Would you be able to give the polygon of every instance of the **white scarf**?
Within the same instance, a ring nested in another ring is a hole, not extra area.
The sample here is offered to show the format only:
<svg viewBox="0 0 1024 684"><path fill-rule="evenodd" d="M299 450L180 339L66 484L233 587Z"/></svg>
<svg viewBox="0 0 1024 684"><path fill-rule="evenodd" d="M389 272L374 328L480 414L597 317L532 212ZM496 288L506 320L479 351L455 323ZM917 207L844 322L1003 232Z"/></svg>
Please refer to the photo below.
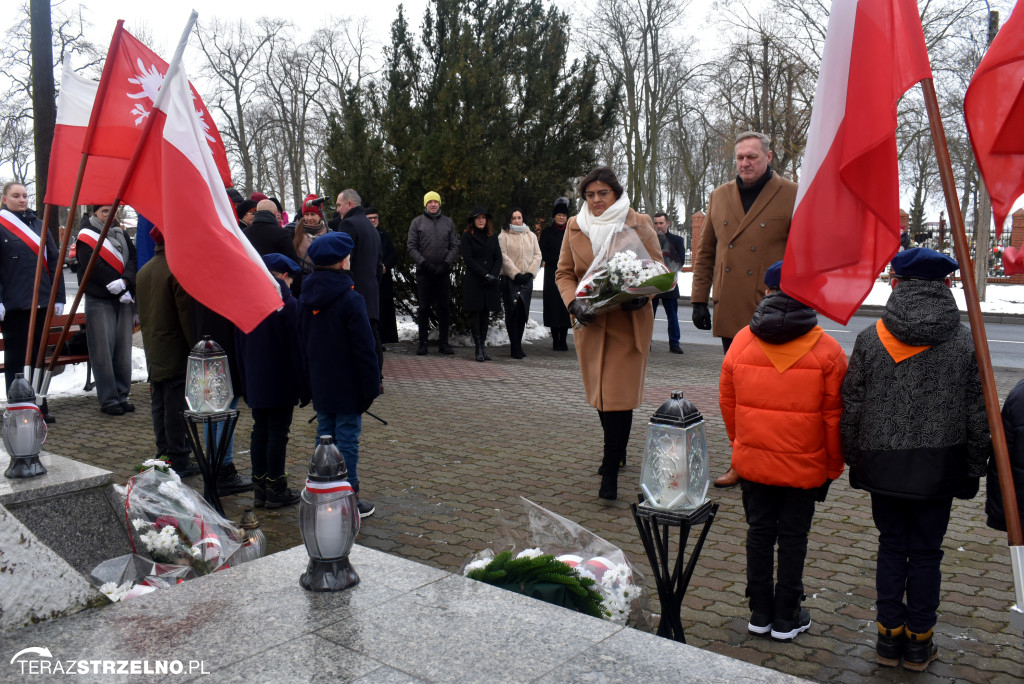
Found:
<svg viewBox="0 0 1024 684"><path fill-rule="evenodd" d="M624 192L614 204L609 207L598 218L592 215L586 202L576 218L581 231L590 238L593 252L596 256L610 235L623 227L630 205L628 197Z"/></svg>
<svg viewBox="0 0 1024 684"><path fill-rule="evenodd" d="M512 232L519 233L526 232L527 228L526 224L520 225L509 224L509 228Z"/></svg>

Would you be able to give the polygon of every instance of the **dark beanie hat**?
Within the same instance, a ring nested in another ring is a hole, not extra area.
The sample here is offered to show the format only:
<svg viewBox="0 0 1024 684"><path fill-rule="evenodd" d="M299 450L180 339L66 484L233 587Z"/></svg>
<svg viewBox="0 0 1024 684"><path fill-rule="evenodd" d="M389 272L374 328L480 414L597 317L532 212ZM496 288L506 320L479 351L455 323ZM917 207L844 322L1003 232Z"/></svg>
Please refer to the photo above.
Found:
<svg viewBox="0 0 1024 684"><path fill-rule="evenodd" d="M554 207L552 212L552 216L562 213L568 215L570 212L570 205L567 197L560 197L555 202Z"/></svg>
<svg viewBox="0 0 1024 684"><path fill-rule="evenodd" d="M236 188L232 187L226 190L228 196L232 203L236 205L243 201L244 198L239 192Z"/></svg>
<svg viewBox="0 0 1024 684"><path fill-rule="evenodd" d="M257 207L257 202L250 200L244 200L236 205L236 214L238 219L242 219L248 212Z"/></svg>

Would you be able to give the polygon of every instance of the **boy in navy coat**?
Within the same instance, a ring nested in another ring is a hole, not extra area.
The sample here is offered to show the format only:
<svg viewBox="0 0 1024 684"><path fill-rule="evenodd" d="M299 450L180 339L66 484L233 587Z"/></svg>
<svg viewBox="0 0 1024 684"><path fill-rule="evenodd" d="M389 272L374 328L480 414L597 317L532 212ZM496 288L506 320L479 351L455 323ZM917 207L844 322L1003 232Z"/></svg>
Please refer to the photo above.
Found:
<svg viewBox="0 0 1024 684"><path fill-rule="evenodd" d="M276 253L263 256L264 263L278 282L284 307L270 315L248 335L236 330L236 349L243 394L252 411L253 423L250 446L254 492L254 506L272 509L297 503L300 497L299 493L289 488L285 471L288 438L295 404L299 402L308 403L311 392L302 367L298 328L299 322L298 301L291 294L292 279L301 272L299 265L287 256Z"/></svg>
<svg viewBox="0 0 1024 684"><path fill-rule="evenodd" d="M318 424L317 436L331 435L345 459L349 481L356 493L360 517L366 517L374 513L374 505L358 498L359 484L357 472L359 438L361 431L361 414L369 408L379 392L381 380L373 335L364 298L355 290L349 271L354 241L344 232L332 232L318 238L310 245L307 253L316 270L304 278L300 304L300 336Z"/></svg>

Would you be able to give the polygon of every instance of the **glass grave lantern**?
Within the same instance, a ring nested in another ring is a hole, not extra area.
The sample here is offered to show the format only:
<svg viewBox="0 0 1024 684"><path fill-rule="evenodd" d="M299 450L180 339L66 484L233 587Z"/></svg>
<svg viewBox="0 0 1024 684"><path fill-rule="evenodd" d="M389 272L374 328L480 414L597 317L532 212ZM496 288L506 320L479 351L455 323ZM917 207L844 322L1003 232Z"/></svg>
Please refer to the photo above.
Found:
<svg viewBox="0 0 1024 684"><path fill-rule="evenodd" d="M307 480L301 495L299 510L300 531L310 559L307 569L300 578L300 584L305 589L318 592L339 591L358 584L359 578L349 561L348 556L360 526L354 491L347 479L347 470L342 456L330 436L321 436L310 462Z"/></svg>
<svg viewBox="0 0 1024 684"><path fill-rule="evenodd" d="M641 474L641 488L647 504L654 509L683 512L693 510L705 502L709 483L709 471L704 419L698 409L683 397L682 391L673 391L670 399L658 408L649 421Z"/></svg>
<svg viewBox="0 0 1024 684"><path fill-rule="evenodd" d="M247 562L261 558L265 555L267 546L266 537L260 528L260 524L251 507L247 507L244 512L239 524L243 535L242 545L232 558L235 563Z"/></svg>
<svg viewBox="0 0 1024 684"><path fill-rule="evenodd" d="M3 441L10 459L10 464L4 473L5 477L13 479L33 477L46 474L46 470L39 460L39 454L47 434L47 429L43 413L35 403L35 393L23 374L18 373L8 392L8 402L3 415Z"/></svg>
<svg viewBox="0 0 1024 684"><path fill-rule="evenodd" d="M234 397L230 374L228 358L222 347L208 336L204 336L202 340L195 345L188 358L186 386L186 398L189 409L197 413L215 413L228 410Z"/></svg>

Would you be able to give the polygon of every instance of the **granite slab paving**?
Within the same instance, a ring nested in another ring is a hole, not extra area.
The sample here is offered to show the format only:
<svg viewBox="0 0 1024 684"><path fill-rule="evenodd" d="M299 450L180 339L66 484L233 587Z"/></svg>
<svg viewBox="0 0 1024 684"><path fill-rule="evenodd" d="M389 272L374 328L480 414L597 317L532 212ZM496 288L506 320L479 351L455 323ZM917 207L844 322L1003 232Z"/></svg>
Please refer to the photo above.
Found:
<svg viewBox="0 0 1024 684"><path fill-rule="evenodd" d="M491 348L492 363L476 363L471 348L457 347L454 357L415 355L415 343L388 344L385 356L385 392L370 409L389 425L364 417L360 465L361 495L377 504L377 514L363 521L358 543L454 573L473 553L494 544L503 521L518 519L521 495L587 527L624 549L654 583L627 504L637 495L646 421L672 389L682 389L706 417L712 475L726 469L730 450L716 400L722 353L719 345L683 345L683 356L670 354L666 343L655 343L648 366L644 405L635 411L627 466L620 476L620 501L607 503L596 497L602 439L596 412L585 402L575 353L552 352L548 340L524 345L527 359L511 360L508 346ZM682 607L683 624L689 645L820 682L905 681L908 673L877 667L874 662L874 558L877 542L867 494L850 488L845 475L832 486L828 501L817 506L804 577L813 626L789 645L751 636L746 632L744 521L739 489L709 491L721 505ZM1018 682L1024 679L1023 635L1010 631L1007 611L1012 602L1012 579L1005 536L984 526L984 484L974 501L956 501L944 548L942 601L936 632L940 659L914 681ZM121 483L132 475L132 466L154 454L148 385L141 383L131 389L137 412L119 417L103 415L94 396L54 400L50 405L59 422L51 426L48 447L83 462L111 470ZM311 407L295 411L287 466L294 487L300 487L315 438ZM257 512L274 552L301 543L297 506ZM238 464L245 470L251 421L243 401L235 443ZM995 369L1000 398L1020 379L1021 371ZM227 515L237 520L251 497L239 495L224 498Z"/></svg>
<svg viewBox="0 0 1024 684"><path fill-rule="evenodd" d="M176 676L139 674L132 681L192 680L294 682L323 681L522 682L547 681L621 681L626 674L648 682L760 681L784 683L798 679L580 614L358 545L350 556L361 583L341 593L311 593L300 588L298 579L308 560L303 546L106 608L32 626L0 638L0 680L29 681L33 675L23 673L26 656L9 663L7 653L16 653L27 645L46 647L49 662L92 661L148 661L152 670L162 660L183 662L182 673ZM76 681L108 681L110 676L92 669L74 672Z"/></svg>

